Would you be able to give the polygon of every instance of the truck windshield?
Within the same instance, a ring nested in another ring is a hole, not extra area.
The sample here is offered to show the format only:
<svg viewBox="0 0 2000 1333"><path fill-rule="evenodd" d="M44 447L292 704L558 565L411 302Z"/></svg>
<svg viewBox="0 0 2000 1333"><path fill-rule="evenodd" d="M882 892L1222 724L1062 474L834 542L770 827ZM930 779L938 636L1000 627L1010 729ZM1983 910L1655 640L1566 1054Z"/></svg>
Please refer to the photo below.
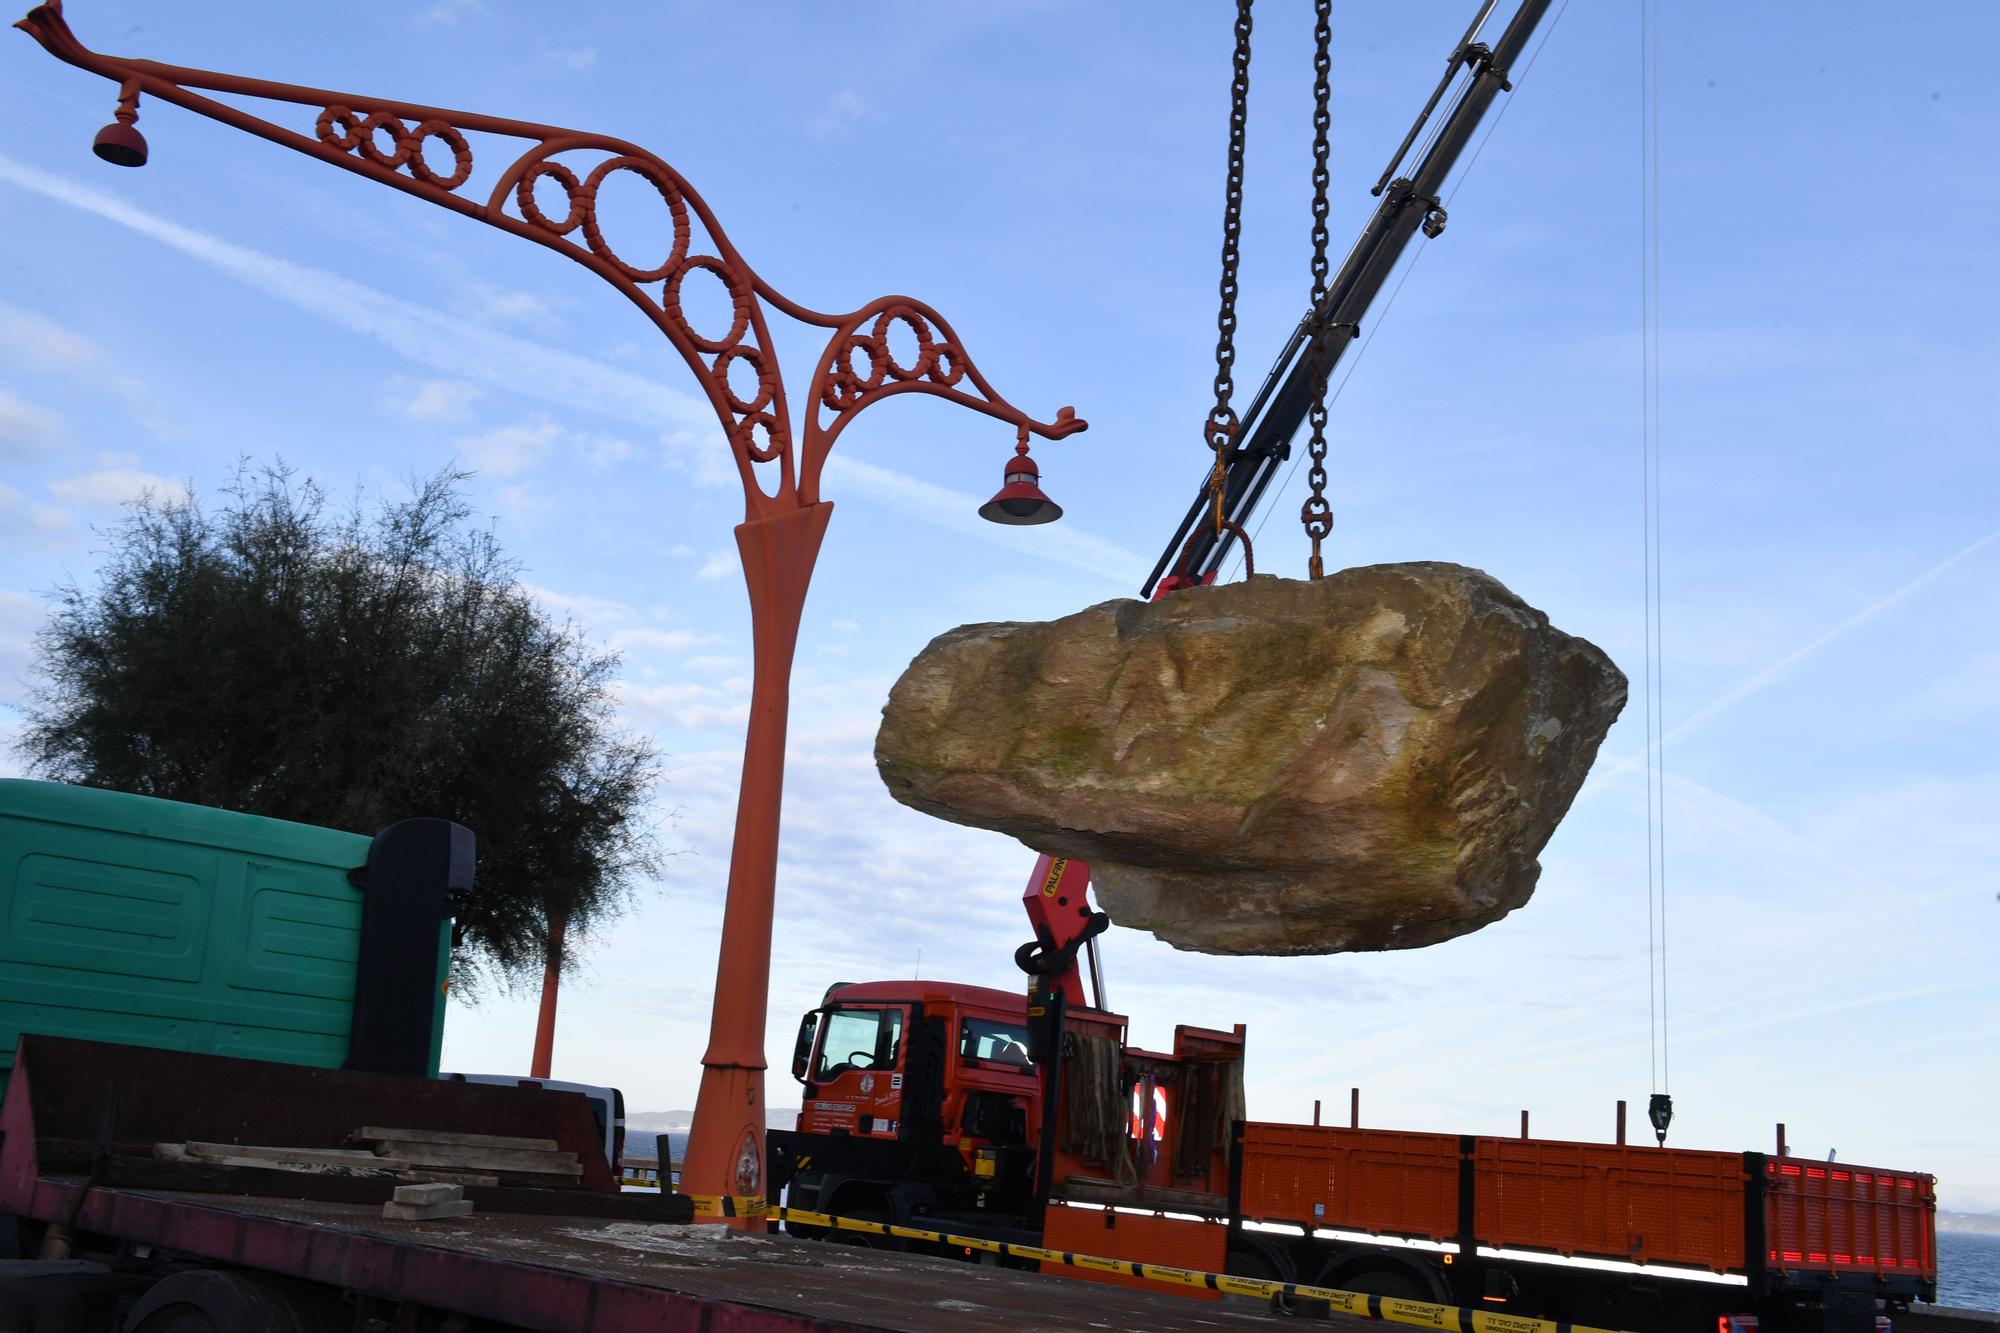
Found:
<svg viewBox="0 0 2000 1333"><path fill-rule="evenodd" d="M891 1069L897 1062L903 1018L902 1010L835 1009L828 1014L814 1074L815 1079L824 1080L854 1070Z"/></svg>
<svg viewBox="0 0 2000 1333"><path fill-rule="evenodd" d="M1028 1064L1027 1035L1024 1027L993 1020L971 1018L965 1020L961 1027L960 1057L1022 1065Z"/></svg>

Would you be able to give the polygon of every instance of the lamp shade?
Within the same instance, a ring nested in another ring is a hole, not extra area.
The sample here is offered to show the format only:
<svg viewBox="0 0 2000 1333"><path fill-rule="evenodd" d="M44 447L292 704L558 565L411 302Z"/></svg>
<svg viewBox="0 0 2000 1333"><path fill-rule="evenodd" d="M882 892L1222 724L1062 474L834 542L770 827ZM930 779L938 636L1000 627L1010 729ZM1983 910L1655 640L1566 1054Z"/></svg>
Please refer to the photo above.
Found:
<svg viewBox="0 0 2000 1333"><path fill-rule="evenodd" d="M1003 468L1003 486L978 512L981 517L993 522L1008 525L1032 525L1052 522L1061 517L1063 510L1040 489L1038 467L1023 448Z"/></svg>

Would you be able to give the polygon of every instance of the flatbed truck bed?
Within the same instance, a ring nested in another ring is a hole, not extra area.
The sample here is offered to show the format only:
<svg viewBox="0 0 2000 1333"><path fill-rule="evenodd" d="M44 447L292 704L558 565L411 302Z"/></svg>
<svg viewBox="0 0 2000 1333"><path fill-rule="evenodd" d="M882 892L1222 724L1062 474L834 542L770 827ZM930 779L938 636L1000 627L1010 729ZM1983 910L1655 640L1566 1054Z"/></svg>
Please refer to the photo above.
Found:
<svg viewBox="0 0 2000 1333"><path fill-rule="evenodd" d="M819 1333L823 1330L896 1330L902 1333L989 1333L996 1329L1072 1329L1168 1333L1271 1328L1267 1315L1164 1295L1082 1284L1015 1270L727 1230L714 1225L644 1227L592 1217L475 1214L445 1221L400 1222L384 1219L378 1206L101 1187L90 1190L77 1217L79 1227L265 1272L531 1328L580 1333L685 1328L746 1333ZM39 1181L36 1212L61 1217L85 1182L78 1176Z"/></svg>
<svg viewBox="0 0 2000 1333"><path fill-rule="evenodd" d="M56 1274L0 1263L0 1326L10 1300L40 1298L9 1282L38 1280L134 1311L176 1282L226 1290L216 1300L275 1302L284 1317L160 1325L296 1333L351 1325L364 1312L395 1328L508 1328L593 1333L690 1328L712 1333L811 1333L833 1329L955 1333L1010 1328L1129 1330L1166 1333L1269 1326L1259 1309L1073 1282L1015 1269L816 1242L697 1223L687 1197L616 1190L581 1096L330 1070L28 1034L20 1040L13 1079L0 1106L0 1208L36 1245L58 1237L77 1263ZM404 1222L382 1216L394 1180L157 1160L152 1146L193 1141L334 1148L359 1125L550 1138L583 1161L583 1185L558 1188L464 1186L475 1211L463 1217ZM107 1324L69 1321L60 1328L105 1328Z"/></svg>

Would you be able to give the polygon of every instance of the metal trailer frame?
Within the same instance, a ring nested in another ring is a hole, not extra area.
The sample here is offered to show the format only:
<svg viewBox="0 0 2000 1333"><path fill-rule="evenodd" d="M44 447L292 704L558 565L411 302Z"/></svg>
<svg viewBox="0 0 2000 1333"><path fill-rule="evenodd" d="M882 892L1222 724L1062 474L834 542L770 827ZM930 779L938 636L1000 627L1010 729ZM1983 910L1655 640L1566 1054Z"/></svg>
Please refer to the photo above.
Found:
<svg viewBox="0 0 2000 1333"><path fill-rule="evenodd" d="M589 1112L580 1095L338 1071L32 1035L22 1037L14 1079L0 1108L0 1214L65 1229L106 1263L72 1265L143 1285L195 1275L236 1300L284 1301L288 1289L323 1305L339 1297L363 1311L413 1318L422 1310L465 1316L506 1327L593 1333L685 1328L717 1333L828 1333L832 1330L895 1329L918 1333L979 1333L997 1327L1134 1326L1172 1333L1267 1327L1262 1317L1148 1292L1118 1291L949 1259L842 1250L779 1236L680 1226L695 1210L686 1195L620 1194L600 1156ZM382 1124L552 1138L584 1163L583 1188L464 1187L475 1213L446 1221L398 1221L381 1216L394 1181L154 1161L151 1143L187 1139L336 1147L354 1127ZM9 1265L0 1262L0 1309L8 1301ZM608 1231L617 1220L656 1224Z"/></svg>

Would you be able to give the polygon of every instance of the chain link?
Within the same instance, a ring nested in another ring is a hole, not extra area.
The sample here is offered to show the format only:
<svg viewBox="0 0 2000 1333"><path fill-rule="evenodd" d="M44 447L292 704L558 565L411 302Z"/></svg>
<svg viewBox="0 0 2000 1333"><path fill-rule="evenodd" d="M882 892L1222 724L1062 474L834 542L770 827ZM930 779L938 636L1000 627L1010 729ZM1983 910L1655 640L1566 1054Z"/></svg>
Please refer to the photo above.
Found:
<svg viewBox="0 0 2000 1333"><path fill-rule="evenodd" d="M1301 509L1301 522L1311 542L1309 577L1316 580L1323 576L1321 542L1333 529L1332 511L1324 493L1328 478L1325 466L1328 448L1324 432L1327 422L1328 355L1327 340L1332 331L1319 310L1327 294L1328 262L1328 214L1330 99L1330 0L1316 0L1314 114L1311 292L1312 328L1310 387L1309 495Z"/></svg>
<svg viewBox="0 0 2000 1333"><path fill-rule="evenodd" d="M1252 0L1237 0L1225 195L1214 388L1215 402L1204 424L1204 439L1215 455L1210 487L1216 535L1220 539L1226 523L1223 507L1226 457L1238 431L1239 421L1231 405L1239 264L1252 24Z"/></svg>

